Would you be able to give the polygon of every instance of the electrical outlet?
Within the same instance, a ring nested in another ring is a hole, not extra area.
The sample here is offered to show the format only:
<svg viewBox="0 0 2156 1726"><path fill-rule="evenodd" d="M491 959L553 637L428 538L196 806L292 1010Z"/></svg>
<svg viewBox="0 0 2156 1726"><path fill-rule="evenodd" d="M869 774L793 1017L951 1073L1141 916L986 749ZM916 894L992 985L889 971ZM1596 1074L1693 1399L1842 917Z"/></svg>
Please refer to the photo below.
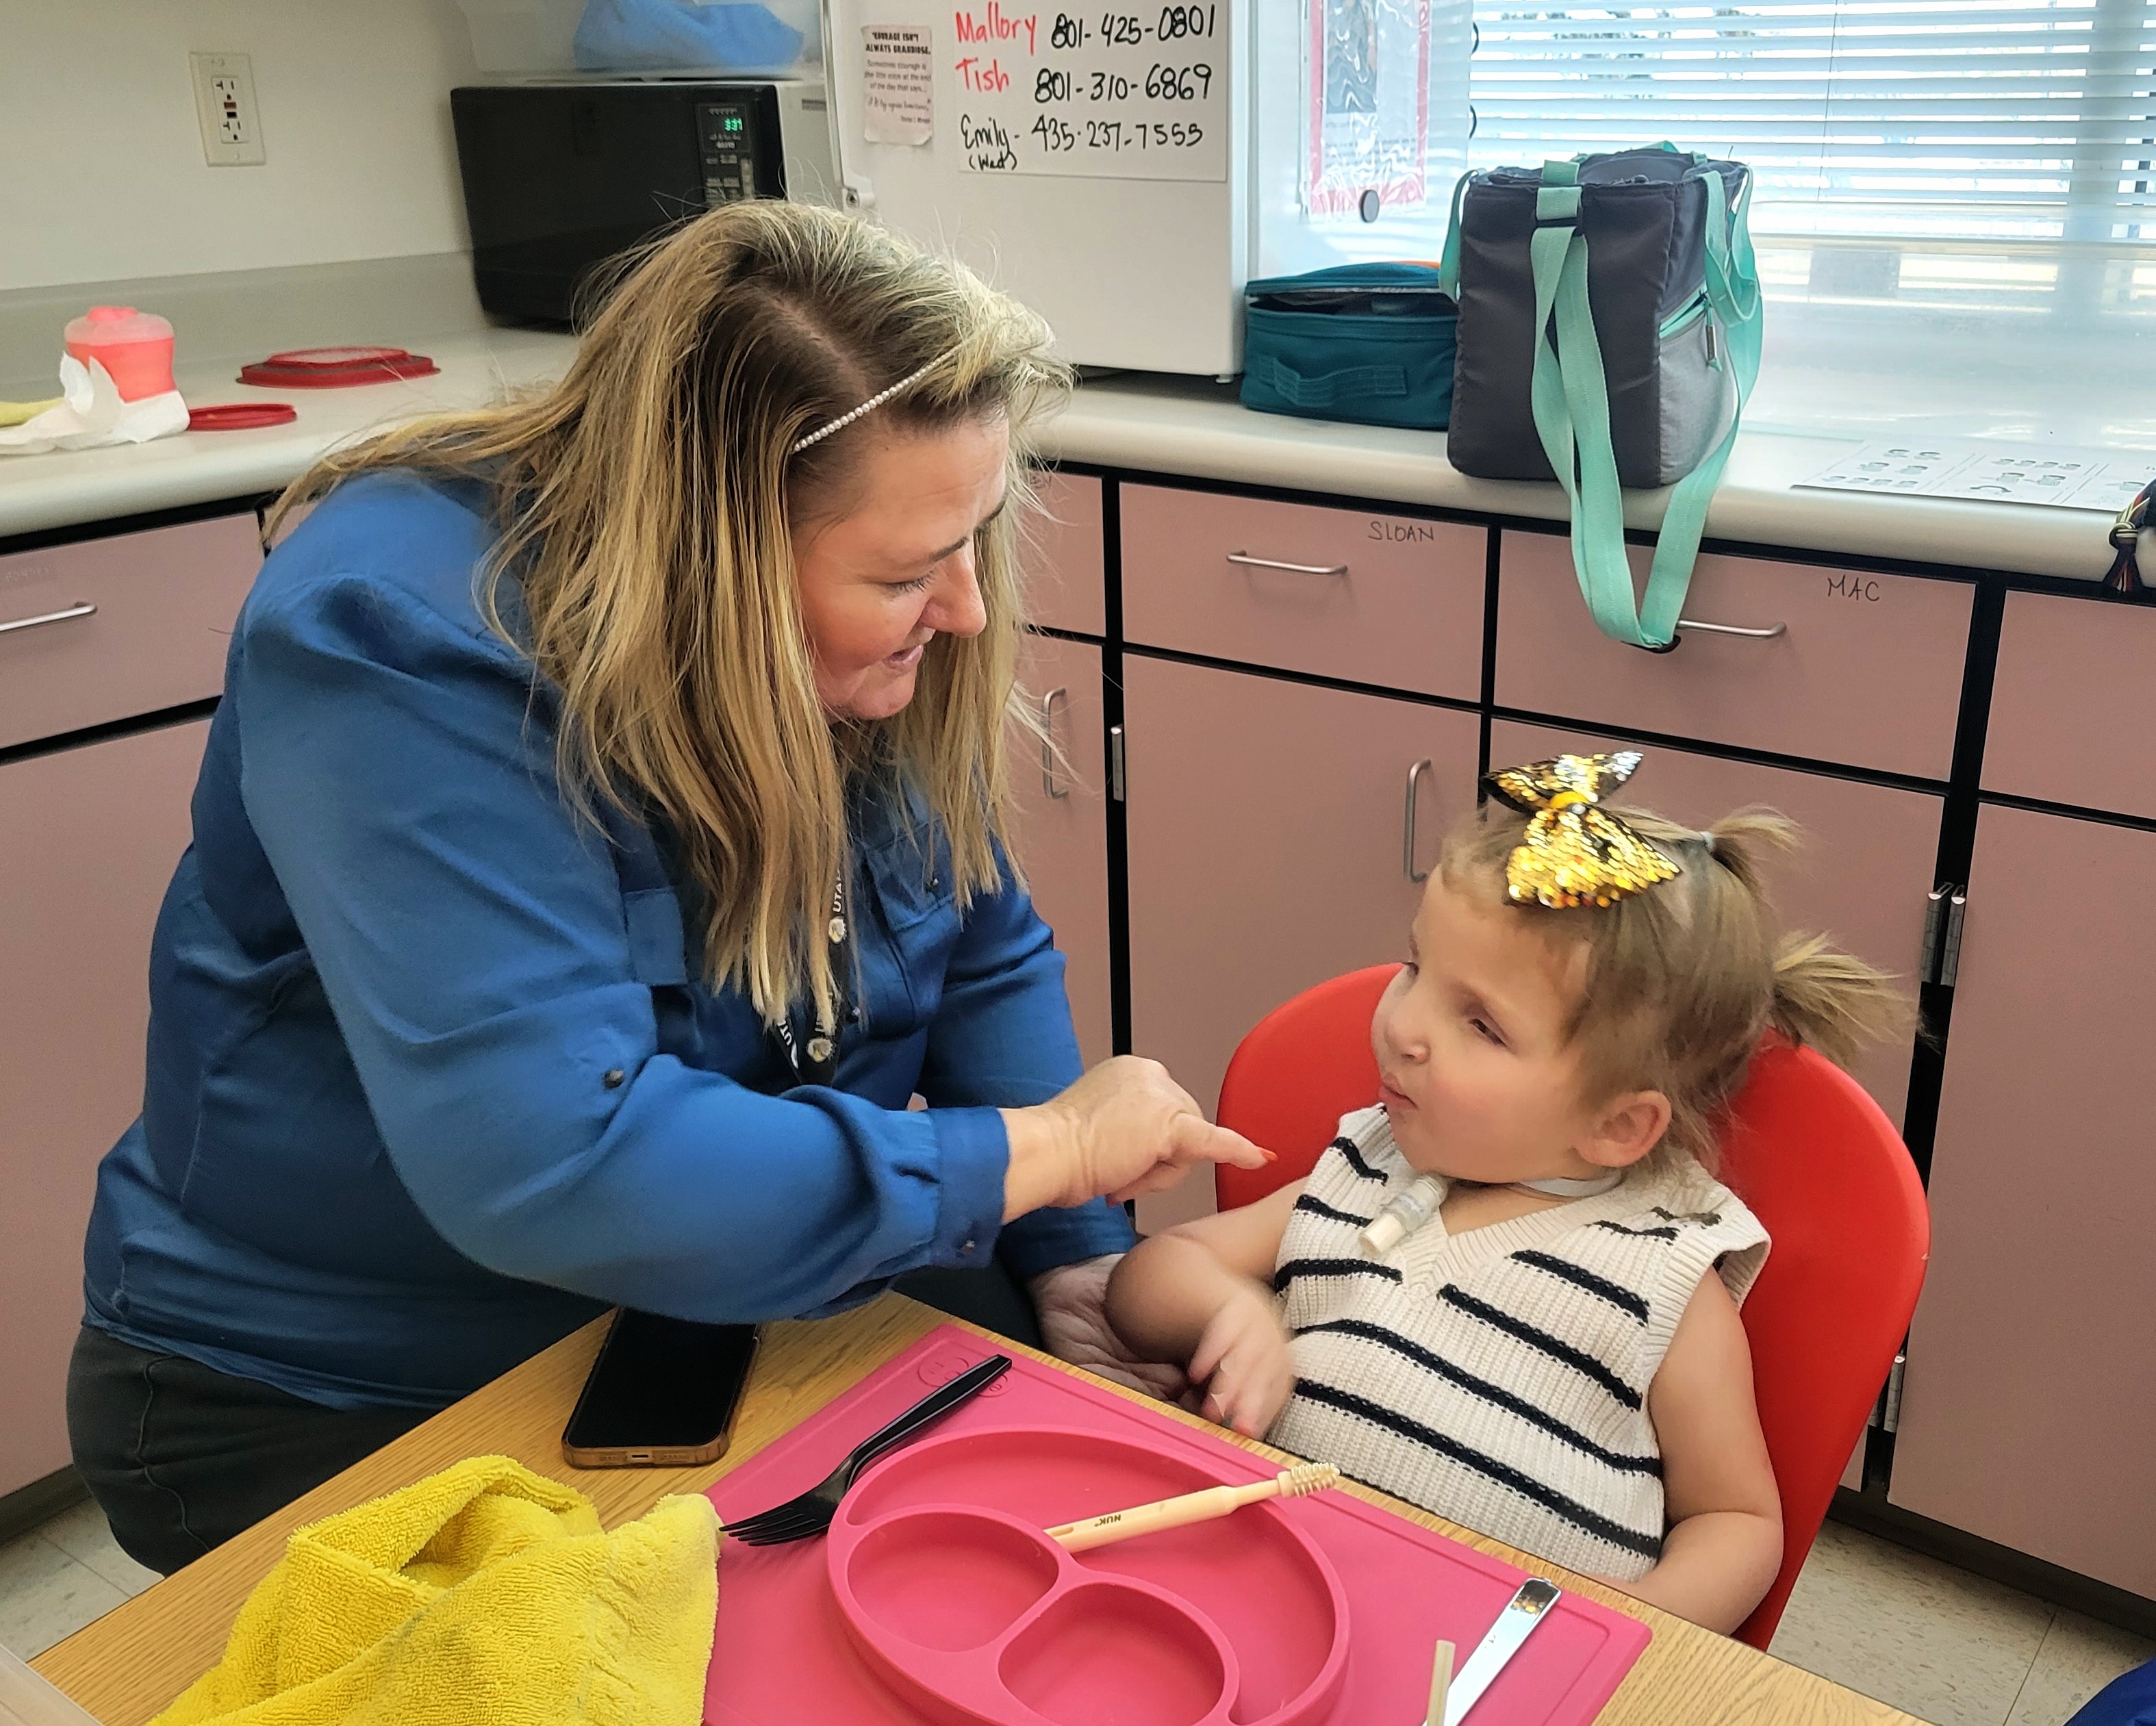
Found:
<svg viewBox="0 0 2156 1726"><path fill-rule="evenodd" d="M263 165L266 159L249 54L192 53L190 57L198 114L206 162L212 166Z"/></svg>

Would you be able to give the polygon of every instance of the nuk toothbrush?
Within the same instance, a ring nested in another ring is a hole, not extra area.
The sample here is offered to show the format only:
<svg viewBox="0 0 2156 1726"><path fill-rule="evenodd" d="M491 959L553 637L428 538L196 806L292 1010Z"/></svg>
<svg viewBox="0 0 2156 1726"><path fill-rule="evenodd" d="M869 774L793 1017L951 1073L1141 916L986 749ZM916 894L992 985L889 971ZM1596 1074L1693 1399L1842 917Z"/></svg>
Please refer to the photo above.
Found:
<svg viewBox="0 0 2156 1726"><path fill-rule="evenodd" d="M1240 1487L1224 1485L1050 1528L1046 1533L1069 1551L1078 1552L1141 1535L1224 1517L1245 1506L1277 1497L1299 1496L1339 1484L1339 1470L1331 1464L1307 1463L1284 1471L1276 1477Z"/></svg>

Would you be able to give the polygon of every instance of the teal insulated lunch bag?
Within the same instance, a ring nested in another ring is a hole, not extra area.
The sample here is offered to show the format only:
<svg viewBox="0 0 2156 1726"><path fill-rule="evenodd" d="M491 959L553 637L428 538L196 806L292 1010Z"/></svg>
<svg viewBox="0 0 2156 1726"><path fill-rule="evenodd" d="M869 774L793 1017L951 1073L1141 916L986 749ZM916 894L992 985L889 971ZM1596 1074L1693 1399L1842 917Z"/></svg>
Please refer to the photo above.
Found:
<svg viewBox="0 0 2156 1726"><path fill-rule="evenodd" d="M1415 263L1375 263L1254 280L1245 285L1245 355L1240 400L1256 411L1383 426L1440 430L1448 424L1453 393L1456 320L1455 303L1440 285L1437 268Z"/></svg>

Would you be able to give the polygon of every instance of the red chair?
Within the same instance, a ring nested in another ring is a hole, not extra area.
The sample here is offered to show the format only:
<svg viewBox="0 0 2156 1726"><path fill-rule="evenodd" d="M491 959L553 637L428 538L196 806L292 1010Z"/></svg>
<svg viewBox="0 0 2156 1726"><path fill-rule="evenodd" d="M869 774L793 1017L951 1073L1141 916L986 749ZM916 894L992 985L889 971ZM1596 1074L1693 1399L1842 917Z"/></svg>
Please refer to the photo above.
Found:
<svg viewBox="0 0 2156 1726"><path fill-rule="evenodd" d="M1884 1114L1855 1081L1816 1053L1775 1040L1757 1056L1723 1141L1722 1177L1760 1217L1774 1242L1766 1266L1741 1311L1753 1357L1757 1402L1782 1502L1785 1554L1774 1586L1736 1635L1764 1650L1910 1322L1923 1277L1930 1237L1927 1202L1907 1152ZM1215 1174L1222 1207L1241 1206L1307 1173L1332 1138L1340 1116L1375 1101L1378 1079L1368 1032L1376 1003L1397 968L1386 964L1333 979L1276 1008L1242 1040L1223 1081L1218 1119L1278 1154L1278 1162L1256 1172L1221 1166Z"/></svg>

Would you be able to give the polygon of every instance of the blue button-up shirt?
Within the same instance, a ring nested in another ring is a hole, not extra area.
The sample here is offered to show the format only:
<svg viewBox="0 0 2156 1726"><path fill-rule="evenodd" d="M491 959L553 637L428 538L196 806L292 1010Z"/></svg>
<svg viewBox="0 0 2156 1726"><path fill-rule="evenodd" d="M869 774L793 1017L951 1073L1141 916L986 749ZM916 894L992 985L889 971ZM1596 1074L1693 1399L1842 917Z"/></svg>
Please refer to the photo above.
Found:
<svg viewBox="0 0 2156 1726"><path fill-rule="evenodd" d="M695 926L658 846L617 822L618 845L570 812L557 780L550 691L478 614L474 573L491 544L480 487L388 474L346 481L266 562L241 616L192 808L193 840L167 894L154 937L145 1112L102 1164L85 1255L88 1322L140 1347L179 1354L331 1406L438 1406L471 1390L614 1302L706 1322L807 1315L860 1300L911 1268L1003 1261L1020 1277L1131 1244L1127 1218L1103 1201L1000 1223L1009 1147L998 1108L1045 1101L1080 1073L1060 953L1014 880L957 911L939 833L866 794L855 799L853 925L859 988L833 1087L801 1086L744 995L701 984Z"/></svg>

